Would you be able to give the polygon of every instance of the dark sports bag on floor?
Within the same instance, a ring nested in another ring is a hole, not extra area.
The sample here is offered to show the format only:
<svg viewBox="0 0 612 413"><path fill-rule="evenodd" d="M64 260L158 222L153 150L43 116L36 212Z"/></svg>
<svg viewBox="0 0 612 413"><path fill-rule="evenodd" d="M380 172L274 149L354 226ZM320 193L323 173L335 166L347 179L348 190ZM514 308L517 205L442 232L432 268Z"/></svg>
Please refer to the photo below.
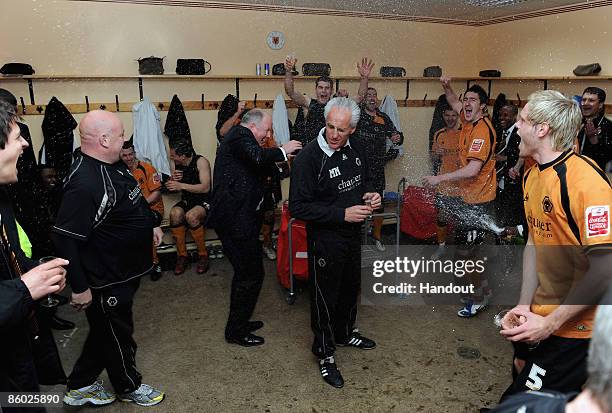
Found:
<svg viewBox="0 0 612 413"><path fill-rule="evenodd" d="M163 61L164 57L159 57L149 56L151 57L141 58L137 59L139 66L139 74L144 75L160 75L164 74Z"/></svg>
<svg viewBox="0 0 612 413"><path fill-rule="evenodd" d="M203 59L177 59L176 70L176 74L183 75L203 75L211 71L211 64Z"/></svg>
<svg viewBox="0 0 612 413"><path fill-rule="evenodd" d="M304 63L302 66L302 72L304 76L330 76L331 72L331 66L326 63Z"/></svg>
<svg viewBox="0 0 612 413"><path fill-rule="evenodd" d="M406 70L402 67L397 67L383 66L381 67L380 68L380 76L383 77L402 77L406 75Z"/></svg>

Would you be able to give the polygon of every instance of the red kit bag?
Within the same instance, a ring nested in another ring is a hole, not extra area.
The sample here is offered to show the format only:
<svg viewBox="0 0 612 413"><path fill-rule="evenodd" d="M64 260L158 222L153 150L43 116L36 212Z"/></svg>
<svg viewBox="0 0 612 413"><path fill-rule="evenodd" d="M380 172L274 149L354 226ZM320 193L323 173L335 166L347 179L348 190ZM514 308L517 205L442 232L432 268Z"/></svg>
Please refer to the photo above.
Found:
<svg viewBox="0 0 612 413"><path fill-rule="evenodd" d="M290 288L289 249L289 222L291 218L287 201L285 201L282 206L281 224L278 237L277 260L277 276L280 284L285 288ZM301 280L308 280L308 274L307 246L306 225L304 221L294 220L292 226L292 243L293 265L293 274L296 279Z"/></svg>
<svg viewBox="0 0 612 413"><path fill-rule="evenodd" d="M436 228L437 214L435 206L435 190L413 186L407 186L402 197L402 205L400 223L400 231L417 239L426 240L436 236Z"/></svg>

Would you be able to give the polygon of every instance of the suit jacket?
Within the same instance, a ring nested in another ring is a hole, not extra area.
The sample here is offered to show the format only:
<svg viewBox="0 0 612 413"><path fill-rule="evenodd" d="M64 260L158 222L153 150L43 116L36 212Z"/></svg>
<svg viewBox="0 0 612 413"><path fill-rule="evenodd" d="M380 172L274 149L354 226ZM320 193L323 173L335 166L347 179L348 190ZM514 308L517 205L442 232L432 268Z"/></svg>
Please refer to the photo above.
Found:
<svg viewBox="0 0 612 413"><path fill-rule="evenodd" d="M230 130L223 140L217 151L213 175L213 185L211 207L208 216L207 226L234 238L245 238L259 235L261 224L261 209L264 192L263 177L271 175L276 167L275 162L281 162L285 160L285 156L282 150L278 148L263 148L259 145L251 131L244 126L238 125Z"/></svg>
<svg viewBox="0 0 612 413"><path fill-rule="evenodd" d="M496 167L498 180L504 177L506 182L510 180L508 175L509 169L515 165L519 158L519 146L521 139L518 133L518 128L514 127L508 139L507 144L500 138L496 155L503 155L507 157L507 160L502 162L496 162ZM501 133L499 136L503 136Z"/></svg>

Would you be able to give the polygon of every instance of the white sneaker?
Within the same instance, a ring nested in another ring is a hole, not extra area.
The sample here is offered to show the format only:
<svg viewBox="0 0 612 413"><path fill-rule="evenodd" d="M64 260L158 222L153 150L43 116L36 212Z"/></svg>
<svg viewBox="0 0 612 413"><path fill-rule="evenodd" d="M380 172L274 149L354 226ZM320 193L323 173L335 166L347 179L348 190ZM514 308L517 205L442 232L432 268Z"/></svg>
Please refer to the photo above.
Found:
<svg viewBox="0 0 612 413"><path fill-rule="evenodd" d="M375 242L376 249L379 251L384 252L386 249L385 245L383 244L382 243L380 240L376 239Z"/></svg>
<svg viewBox="0 0 612 413"><path fill-rule="evenodd" d="M472 300L468 300L468 301L457 313L458 316L464 318L470 318L476 316L480 312L484 310L488 307L489 300L489 296L484 296L482 302L476 302Z"/></svg>
<svg viewBox="0 0 612 413"><path fill-rule="evenodd" d="M266 246L263 246L263 251L269 260L276 260L277 256L276 252L270 247Z"/></svg>
<svg viewBox="0 0 612 413"><path fill-rule="evenodd" d="M126 402L133 402L141 406L152 406L162 402L166 394L146 384L141 384L139 388L130 393L123 394L118 396L119 400Z"/></svg>
<svg viewBox="0 0 612 413"><path fill-rule="evenodd" d="M63 400L64 403L71 406L81 406L88 403L99 406L113 403L116 399L115 395L111 392L106 390L103 386L103 381L96 381L91 385L76 389L66 391Z"/></svg>

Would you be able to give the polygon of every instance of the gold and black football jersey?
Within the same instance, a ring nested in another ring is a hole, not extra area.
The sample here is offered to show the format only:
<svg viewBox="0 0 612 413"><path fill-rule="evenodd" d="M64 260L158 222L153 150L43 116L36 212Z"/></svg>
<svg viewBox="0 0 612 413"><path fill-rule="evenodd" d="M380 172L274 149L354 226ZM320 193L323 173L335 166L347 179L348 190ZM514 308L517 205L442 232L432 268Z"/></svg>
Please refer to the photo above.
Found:
<svg viewBox="0 0 612 413"><path fill-rule="evenodd" d="M532 311L541 315L548 315L560 304L574 285L582 279L589 268L587 256L591 252L606 250L612 252L612 241L610 227L610 211L612 203L612 189L605 173L590 159L568 150L552 161L546 164L532 166L524 175L523 182L525 214L529 227L530 235L536 247L536 262L539 284L533 299ZM595 306L566 323L554 334L562 337L579 338L590 338Z"/></svg>

